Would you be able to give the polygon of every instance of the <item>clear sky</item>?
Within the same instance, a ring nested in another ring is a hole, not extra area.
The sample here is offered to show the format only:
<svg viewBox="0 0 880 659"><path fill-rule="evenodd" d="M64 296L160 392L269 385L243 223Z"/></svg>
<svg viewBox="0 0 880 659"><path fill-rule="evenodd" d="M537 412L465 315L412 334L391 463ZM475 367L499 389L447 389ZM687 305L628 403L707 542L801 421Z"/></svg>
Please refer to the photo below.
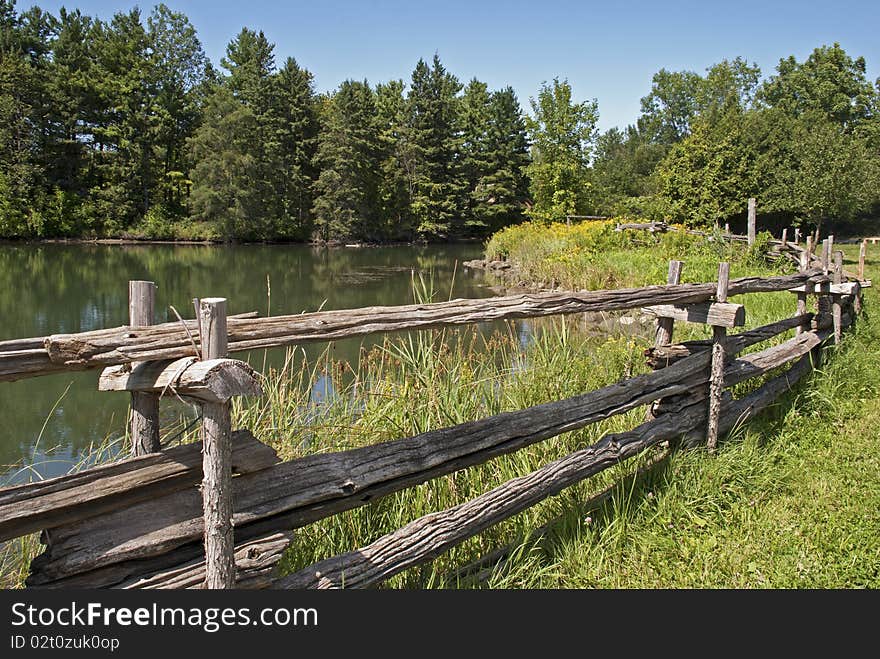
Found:
<svg viewBox="0 0 880 659"><path fill-rule="evenodd" d="M870 80L880 77L880 0L773 1L731 0L724 2L667 0L618 2L543 0L437 0L428 3L415 0L318 0L287 2L259 0L166 1L167 6L186 14L197 30L208 56L217 66L227 44L244 26L263 31L276 46L276 62L281 63L290 55L314 74L318 92L330 90L347 78L366 79L373 84L396 78L407 80L418 59L438 53L445 67L465 83L474 76L496 88L512 85L526 111L544 80L569 79L576 100L598 99L601 130L633 123L639 114L639 99L649 92L652 74L661 68L701 72L714 63L739 56L759 65L765 77L773 73L779 59L793 54L801 62L816 47L839 42L851 57L865 56ZM18 0L19 11L35 4L54 13L63 5L103 19L138 5L145 14L157 3L101 0L45 1Z"/></svg>

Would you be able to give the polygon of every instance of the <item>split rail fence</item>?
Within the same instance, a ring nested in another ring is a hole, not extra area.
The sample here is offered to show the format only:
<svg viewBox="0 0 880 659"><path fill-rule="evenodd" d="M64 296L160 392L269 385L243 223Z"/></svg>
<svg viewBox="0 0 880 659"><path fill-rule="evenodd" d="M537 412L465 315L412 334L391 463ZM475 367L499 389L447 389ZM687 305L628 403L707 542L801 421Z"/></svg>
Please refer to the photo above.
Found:
<svg viewBox="0 0 880 659"><path fill-rule="evenodd" d="M682 263L672 261L667 285L614 290L550 292L390 307L376 307L263 318L226 316L224 298L197 300L194 320L152 325L155 286L148 282L130 282L130 325L111 329L0 342L0 382L72 370L100 369L99 390L131 392L132 457L65 476L0 490L0 541L39 531L45 550L31 562L28 587L201 588L286 588L369 587L419 564L572 485L664 441L715 446L720 435L764 409L810 371L827 341L838 341L861 309L864 250L857 275L843 271L841 255L827 238L819 255L813 254L814 240L804 246L781 239L771 247L799 263L799 271L791 275L728 280L727 264L720 264L718 282L680 284ZM260 378L247 363L226 357L232 352L354 337L373 333L597 311L618 311L638 308L657 317L656 345L645 352L651 371L578 396L360 448L284 461L247 431L231 429L229 406L232 397L261 395ZM281 577L276 568L296 529L341 512L367 505L383 497L642 406L648 409L645 422L630 431L617 433L454 507L424 516L364 546ZM192 398L202 406L201 441L162 451L159 442L158 398L170 395ZM745 325L745 308L729 297L775 291L792 291L798 301L795 316L730 335L727 330ZM672 343L674 321L712 325L712 340ZM766 374L773 375L749 394L734 400L729 387ZM747 348L794 329L794 337L760 351L740 355Z"/></svg>

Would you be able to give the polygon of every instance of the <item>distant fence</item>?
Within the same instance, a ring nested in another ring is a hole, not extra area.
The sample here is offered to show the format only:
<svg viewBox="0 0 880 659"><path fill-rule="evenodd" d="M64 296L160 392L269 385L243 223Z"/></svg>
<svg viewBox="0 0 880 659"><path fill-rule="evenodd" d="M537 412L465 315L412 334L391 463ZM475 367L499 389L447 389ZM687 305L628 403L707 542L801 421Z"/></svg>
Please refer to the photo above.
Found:
<svg viewBox="0 0 880 659"><path fill-rule="evenodd" d="M197 319L152 326L152 283L130 283L131 325L112 329L0 342L0 379L13 380L61 371L103 368L99 389L131 392L134 457L58 478L0 490L0 541L41 530L46 550L32 562L29 587L179 588L184 587L297 588L368 587L422 562L554 494L665 440L705 444L713 450L719 436L769 405L812 369L827 341L839 341L862 307L864 249L858 276L847 281L840 254L826 238L821 257L783 238L772 245L777 252L797 259L801 270L791 275L728 280L726 264L720 264L716 283L680 284L681 262L670 263L669 284L619 290L548 292L472 300L323 312L263 318L225 318L225 299L213 298L196 301ZM233 431L228 417L231 397L260 394L260 378L246 363L225 358L231 352L365 335L369 333L459 325L484 321L639 308L657 318L656 345L645 353L654 370L578 396L365 447L284 461L246 431ZM450 509L429 514L364 546L279 578L276 564L292 539L292 530L394 493L642 406L648 409L645 422L630 431L617 433ZM203 406L202 442L160 451L158 445L158 397L171 394L191 398ZM795 316L729 336L726 330L744 325L745 307L727 301L730 296L791 290L797 299ZM712 340L671 343L675 320L712 325ZM729 387L791 365L739 400L731 397ZM777 345L739 357L744 349L794 329L797 334ZM811 295L816 298L816 312L807 309Z"/></svg>

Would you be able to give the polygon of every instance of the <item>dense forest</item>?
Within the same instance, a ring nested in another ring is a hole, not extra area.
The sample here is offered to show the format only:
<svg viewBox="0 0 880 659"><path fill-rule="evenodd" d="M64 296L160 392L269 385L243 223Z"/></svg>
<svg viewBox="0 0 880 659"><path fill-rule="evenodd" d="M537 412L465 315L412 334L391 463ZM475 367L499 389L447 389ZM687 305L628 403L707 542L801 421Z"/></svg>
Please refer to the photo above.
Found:
<svg viewBox="0 0 880 659"><path fill-rule="evenodd" d="M766 79L757 66L740 57L715 64L704 73L660 70L655 74L635 125L598 132L598 101L577 102L566 78L543 83L525 113L511 87L493 91L476 78L465 84L444 67L438 55L417 63L409 78L375 84L349 79L331 93L317 94L313 75L291 58L277 63L273 46L261 32L245 28L229 42L219 70L210 63L189 18L159 3L146 17L137 9L115 14L109 21L62 9L56 17L36 7L20 12L12 0L0 0L0 238L96 237L179 238L238 240L443 240L480 237L527 218L548 221L571 215L622 215L703 225L742 217L748 196L759 197L761 212L801 226L876 216L880 209L880 83L867 80L865 59L851 57L837 44L819 46L802 62L786 57Z"/></svg>

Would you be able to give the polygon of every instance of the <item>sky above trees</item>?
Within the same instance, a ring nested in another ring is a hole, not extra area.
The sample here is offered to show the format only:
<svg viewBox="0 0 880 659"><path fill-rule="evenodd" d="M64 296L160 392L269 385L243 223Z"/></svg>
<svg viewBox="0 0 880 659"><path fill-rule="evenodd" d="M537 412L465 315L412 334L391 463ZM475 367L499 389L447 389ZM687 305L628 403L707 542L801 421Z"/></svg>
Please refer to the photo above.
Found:
<svg viewBox="0 0 880 659"><path fill-rule="evenodd" d="M290 56L314 74L316 92L332 91L347 79L385 82L407 76L419 59L439 54L444 64L462 80L476 77L495 89L511 86L525 109L544 83L557 77L569 80L575 101L598 100L598 128L624 127L637 121L641 99L658 69L691 70L702 75L712 64L741 56L759 66L764 77L772 75L780 59L793 55L802 62L818 44L839 43L848 53L865 57L868 80L880 77L880 39L876 39L880 16L880 3L875 0L838 0L834 2L747 0L740 2L615 2L507 0L446 0L438 4L405 0L329 0L289 3L266 0L217 0L195 1L169 0L166 5L189 16L211 61L218 67L230 39L244 26L263 31L274 45L279 63ZM36 4L55 14L60 6L78 7L86 14L109 20L115 12L138 6L147 14L155 3L114 0L47 1ZM17 9L22 12L34 3L18 0Z"/></svg>

